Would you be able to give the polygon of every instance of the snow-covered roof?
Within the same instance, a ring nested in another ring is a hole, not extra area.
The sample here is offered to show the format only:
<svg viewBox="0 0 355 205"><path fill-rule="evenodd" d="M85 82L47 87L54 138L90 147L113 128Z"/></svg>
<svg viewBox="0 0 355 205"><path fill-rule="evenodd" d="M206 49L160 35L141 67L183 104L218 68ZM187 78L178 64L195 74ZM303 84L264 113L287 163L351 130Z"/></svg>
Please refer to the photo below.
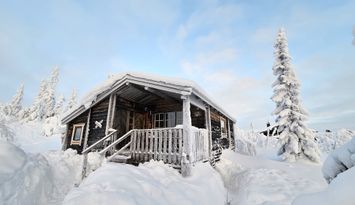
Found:
<svg viewBox="0 0 355 205"><path fill-rule="evenodd" d="M156 75L137 73L119 73L121 74L111 75L108 79L98 86L95 87L92 91L85 95L77 107L65 113L62 122L66 123L76 117L90 108L98 102L125 84L130 83L153 88L182 95L194 95L230 119L235 122L235 119L214 102L211 98L202 88L192 81L190 80L183 79L171 77L164 77Z"/></svg>

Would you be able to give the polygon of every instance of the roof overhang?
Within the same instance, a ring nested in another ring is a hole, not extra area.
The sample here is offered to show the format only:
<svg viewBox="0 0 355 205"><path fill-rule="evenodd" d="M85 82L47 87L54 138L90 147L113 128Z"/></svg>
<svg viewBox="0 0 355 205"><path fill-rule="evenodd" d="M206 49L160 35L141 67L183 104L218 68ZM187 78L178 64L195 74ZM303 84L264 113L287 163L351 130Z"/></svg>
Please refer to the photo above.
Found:
<svg viewBox="0 0 355 205"><path fill-rule="evenodd" d="M180 85L164 81L151 79L142 77L138 77L134 75L130 74L126 74L121 78L116 81L106 90L100 93L97 93L94 99L90 102L85 102L75 109L71 111L66 115L62 119L62 123L66 124L78 116L91 108L114 92L118 92L124 86L130 83L142 86L156 89L184 96L193 96L194 101L193 99L192 103L198 107L201 107L201 104L209 105L222 114L231 120L235 123L237 121L219 106L215 103L198 88L196 88L190 85ZM202 103L198 103L201 99Z"/></svg>

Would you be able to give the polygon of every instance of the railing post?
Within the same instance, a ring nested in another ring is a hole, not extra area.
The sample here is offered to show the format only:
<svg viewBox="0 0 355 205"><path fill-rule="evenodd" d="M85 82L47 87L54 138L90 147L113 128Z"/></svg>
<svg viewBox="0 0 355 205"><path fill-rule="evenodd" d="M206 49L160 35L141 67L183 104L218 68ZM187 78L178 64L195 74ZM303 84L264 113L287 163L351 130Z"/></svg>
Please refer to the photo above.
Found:
<svg viewBox="0 0 355 205"><path fill-rule="evenodd" d="M192 125L191 121L190 100L190 96L186 95L188 96L180 96L183 100L183 145L181 165L181 172L183 176L190 176L191 174L191 161L194 160L190 157L192 157L191 149L192 143L191 144L192 136L192 128L191 130Z"/></svg>

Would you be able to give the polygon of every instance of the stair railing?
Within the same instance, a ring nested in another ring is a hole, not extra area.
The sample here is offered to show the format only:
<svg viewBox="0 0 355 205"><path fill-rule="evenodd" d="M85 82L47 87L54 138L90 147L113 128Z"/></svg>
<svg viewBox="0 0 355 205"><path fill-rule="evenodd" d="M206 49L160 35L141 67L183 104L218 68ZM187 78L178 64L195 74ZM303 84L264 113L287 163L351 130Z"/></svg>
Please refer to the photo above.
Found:
<svg viewBox="0 0 355 205"><path fill-rule="evenodd" d="M116 130L112 132L107 135L96 142L84 150L83 149L82 154L87 154L89 152L95 147L106 140L111 137L116 133L117 133L117 130Z"/></svg>

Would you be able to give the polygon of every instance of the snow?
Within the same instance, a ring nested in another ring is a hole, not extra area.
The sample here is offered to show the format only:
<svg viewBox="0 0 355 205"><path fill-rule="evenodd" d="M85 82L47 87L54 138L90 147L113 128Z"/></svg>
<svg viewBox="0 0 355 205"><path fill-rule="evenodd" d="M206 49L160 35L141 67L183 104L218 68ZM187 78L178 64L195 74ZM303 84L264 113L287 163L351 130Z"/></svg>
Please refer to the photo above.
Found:
<svg viewBox="0 0 355 205"><path fill-rule="evenodd" d="M207 163L200 163L195 166L192 171L193 173L191 177L184 178L178 171L160 162L152 161L147 163L142 164L137 167L130 165L125 165L114 163L108 163L104 165L85 179L79 187L72 190L66 197L63 203L64 205L85 204L89 205L104 204L116 204L135 205L139 204L152 205L166 204L177 205L193 205L197 204L212 205L224 204L225 200L225 189L221 178L217 172Z"/></svg>
<svg viewBox="0 0 355 205"><path fill-rule="evenodd" d="M320 192L316 193L303 195L298 197L294 202L293 205L311 205L315 204L330 205L336 204L347 205L353 205L354 203L355 189L353 188L355 179L355 138L352 138L352 140L341 147L332 152L328 157L323 166L323 174L326 180L330 183L328 187Z"/></svg>
<svg viewBox="0 0 355 205"><path fill-rule="evenodd" d="M307 163L307 161L300 161L296 163L284 162L277 161L260 156L253 157L235 153L229 150L225 150L221 157L221 162L217 164L217 169L220 173L228 190L229 200L232 205L289 205L296 196L302 193L308 193L321 190L326 184L322 177L320 170L320 166L316 164Z"/></svg>

